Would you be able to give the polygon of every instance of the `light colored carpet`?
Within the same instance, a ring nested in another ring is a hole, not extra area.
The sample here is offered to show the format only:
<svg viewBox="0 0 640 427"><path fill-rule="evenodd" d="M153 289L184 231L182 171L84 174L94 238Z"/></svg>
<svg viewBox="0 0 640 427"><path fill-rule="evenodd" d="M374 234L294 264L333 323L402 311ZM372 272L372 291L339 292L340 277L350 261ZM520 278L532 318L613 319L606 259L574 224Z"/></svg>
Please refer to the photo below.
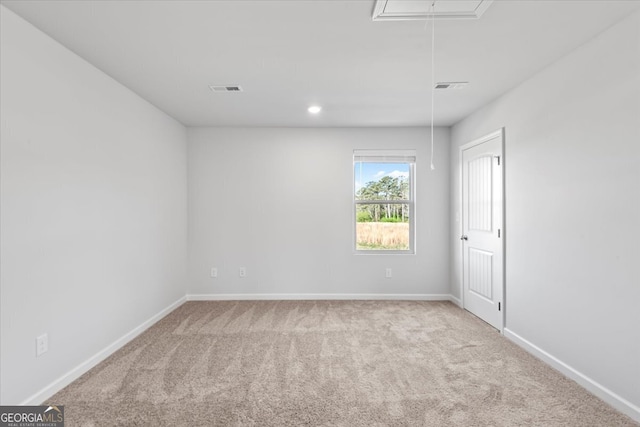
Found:
<svg viewBox="0 0 640 427"><path fill-rule="evenodd" d="M387 301L226 301L186 303L52 398L49 403L63 404L68 426L138 425L143 426L303 426L638 426L633 421L514 345L480 320L447 302Z"/></svg>

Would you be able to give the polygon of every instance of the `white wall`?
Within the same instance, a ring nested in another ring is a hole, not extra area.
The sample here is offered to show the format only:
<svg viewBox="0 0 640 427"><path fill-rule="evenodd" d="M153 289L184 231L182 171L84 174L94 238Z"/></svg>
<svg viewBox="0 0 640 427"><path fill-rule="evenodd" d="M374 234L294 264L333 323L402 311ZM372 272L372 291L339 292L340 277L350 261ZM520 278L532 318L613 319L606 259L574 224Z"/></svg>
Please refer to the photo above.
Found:
<svg viewBox="0 0 640 427"><path fill-rule="evenodd" d="M636 13L452 128L452 216L460 212L459 146L504 126L506 131L506 324L508 331L524 339L630 403L626 411L639 419L640 397L640 275L638 265L640 256L640 20ZM452 293L460 295L460 246L455 243L452 247ZM451 242L457 242L460 224L452 221Z"/></svg>
<svg viewBox="0 0 640 427"><path fill-rule="evenodd" d="M449 197L449 129L436 129L436 171L429 171L429 134L426 128L297 129L289 128L190 128L188 133L189 161L189 294L432 294L447 295L449 291L448 201ZM353 255L352 211L353 149L379 148L417 149L417 255ZM211 266L219 268L219 278L209 278ZM247 267L247 278L238 278L238 267ZM393 268L393 278L385 279L385 267Z"/></svg>
<svg viewBox="0 0 640 427"><path fill-rule="evenodd" d="M185 295L186 255L186 132L185 128L0 5L1 17L1 289L1 404L17 404L26 400ZM50 352L35 358L35 336L48 332Z"/></svg>

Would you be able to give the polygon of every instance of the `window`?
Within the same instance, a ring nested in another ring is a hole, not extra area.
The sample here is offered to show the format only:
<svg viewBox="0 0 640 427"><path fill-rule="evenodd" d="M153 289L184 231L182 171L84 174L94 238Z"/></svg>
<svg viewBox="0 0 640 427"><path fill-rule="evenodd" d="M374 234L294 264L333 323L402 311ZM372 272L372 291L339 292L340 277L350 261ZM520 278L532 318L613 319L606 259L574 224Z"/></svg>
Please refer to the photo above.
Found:
<svg viewBox="0 0 640 427"><path fill-rule="evenodd" d="M414 197L415 191L415 151L403 150L382 151L378 150L355 150L354 155L354 199L355 249L356 253L414 253L415 217Z"/></svg>

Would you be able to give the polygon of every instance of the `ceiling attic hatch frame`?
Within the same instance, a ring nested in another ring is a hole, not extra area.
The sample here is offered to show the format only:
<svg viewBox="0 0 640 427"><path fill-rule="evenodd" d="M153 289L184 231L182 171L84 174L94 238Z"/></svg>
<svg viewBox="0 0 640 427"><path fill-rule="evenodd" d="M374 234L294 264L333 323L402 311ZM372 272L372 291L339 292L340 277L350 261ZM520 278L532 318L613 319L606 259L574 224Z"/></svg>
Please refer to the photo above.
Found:
<svg viewBox="0 0 640 427"><path fill-rule="evenodd" d="M494 0L464 0L448 1L444 0L438 1L438 6L436 11L431 10L432 1L428 0L376 0L372 17L372 21L416 20L437 19L479 19L491 4Z"/></svg>

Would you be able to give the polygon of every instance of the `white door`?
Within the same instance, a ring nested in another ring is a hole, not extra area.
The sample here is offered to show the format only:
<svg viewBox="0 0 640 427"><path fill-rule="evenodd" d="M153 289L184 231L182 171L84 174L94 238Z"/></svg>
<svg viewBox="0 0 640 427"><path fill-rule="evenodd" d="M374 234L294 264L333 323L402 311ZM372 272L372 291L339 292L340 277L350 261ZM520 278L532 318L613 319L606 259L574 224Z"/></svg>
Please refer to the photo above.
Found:
<svg viewBox="0 0 640 427"><path fill-rule="evenodd" d="M503 131L501 130L468 144L462 147L462 230L461 241L463 249L463 307L499 330L503 330L503 315L504 311L503 290L504 277L503 264L504 242L503 223Z"/></svg>

